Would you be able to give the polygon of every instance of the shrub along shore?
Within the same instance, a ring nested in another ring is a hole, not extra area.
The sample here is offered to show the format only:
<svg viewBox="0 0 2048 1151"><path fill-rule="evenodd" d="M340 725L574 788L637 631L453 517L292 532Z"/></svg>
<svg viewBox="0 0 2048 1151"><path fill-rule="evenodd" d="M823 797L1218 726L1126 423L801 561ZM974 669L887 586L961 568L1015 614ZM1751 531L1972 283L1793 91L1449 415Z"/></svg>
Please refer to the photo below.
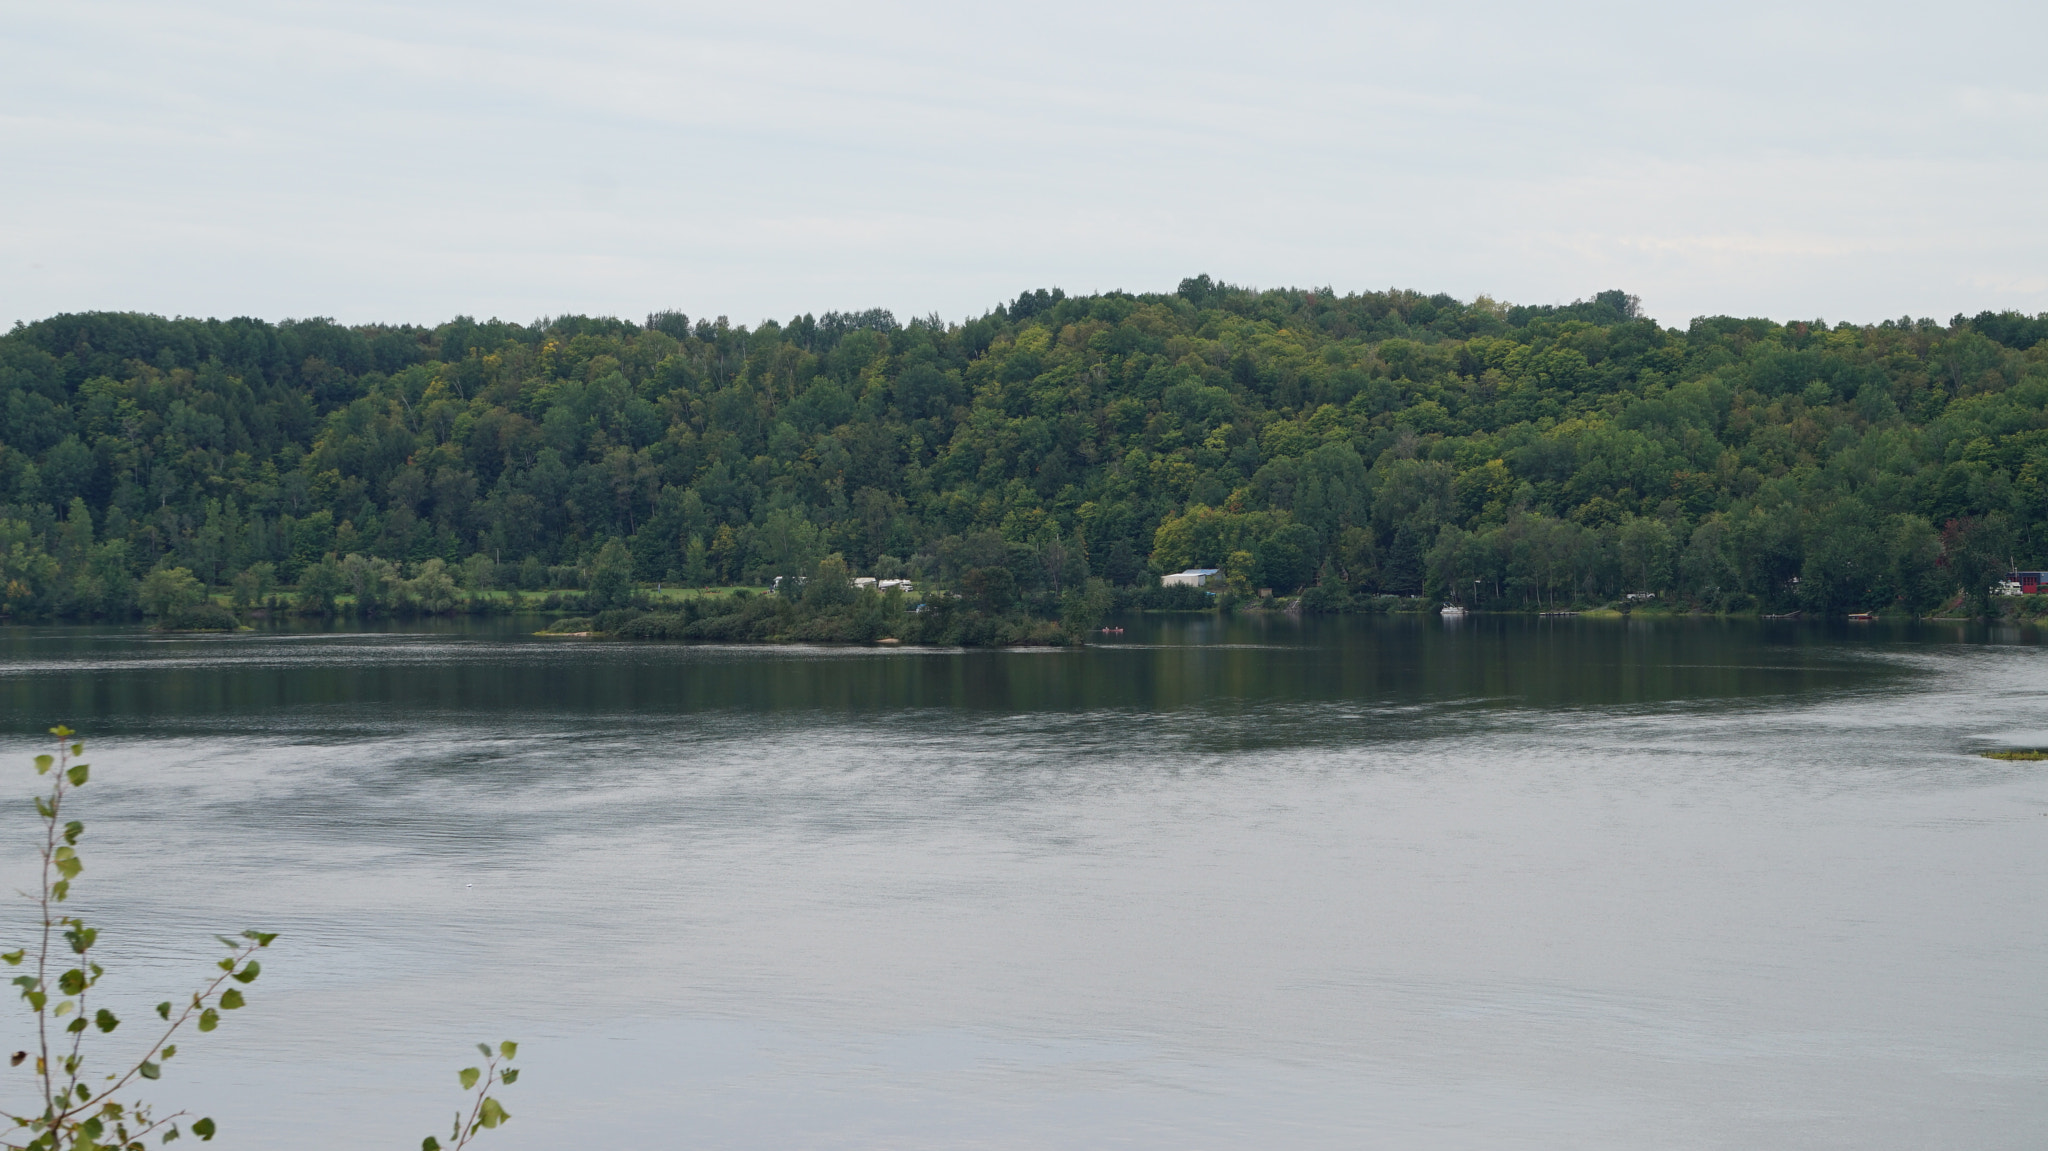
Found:
<svg viewBox="0 0 2048 1151"><path fill-rule="evenodd" d="M1018 601L940 591L930 595L820 581L814 577L786 588L742 587L694 589L635 588L618 605L591 611L588 593L573 588L534 593L485 591L463 594L441 611L429 612L401 600L385 599L362 611L348 595L331 602L325 615L349 619L416 618L432 615L537 615L553 617L541 635L632 640L672 640L734 643L827 643L967 646L1068 646L1084 644L1107 618L1138 613L1277 613L1308 617L1348 614L1435 614L1443 604L1420 596L1358 595L1314 586L1295 596L1240 597L1231 591L1212 592L1190 587L1115 588L1097 579L1059 600L1057 616L1040 616ZM290 618L295 614L289 597L275 596L263 603L235 608L214 598L164 614L153 625L164 631L223 632L249 628L249 622ZM1587 618L1759 617L1759 611L1712 612L1695 605L1647 599L1538 611L1524 607L1461 609L1479 615L1566 615ZM1995 597L1993 619L2025 624L2048 615L2048 596ZM1857 617L1969 619L1962 596L1930 618L1894 610ZM1797 611L1763 618L1829 618Z"/></svg>

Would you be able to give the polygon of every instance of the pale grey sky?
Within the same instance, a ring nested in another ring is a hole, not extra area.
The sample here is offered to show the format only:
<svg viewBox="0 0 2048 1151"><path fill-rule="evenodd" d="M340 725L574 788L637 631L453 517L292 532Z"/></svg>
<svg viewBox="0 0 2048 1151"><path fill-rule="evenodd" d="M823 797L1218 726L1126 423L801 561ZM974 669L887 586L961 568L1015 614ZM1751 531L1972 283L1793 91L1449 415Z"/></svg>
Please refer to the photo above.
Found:
<svg viewBox="0 0 2048 1151"><path fill-rule="evenodd" d="M909 315L973 315L1025 288L1165 290L1197 271L1256 286L1400 287L1553 303L1620 286L1668 324L1709 313L1860 320L1998 309L2047 310L2048 4L1214 4L586 3L0 2L0 323L81 309L433 322L461 313L521 320L562 312L728 314L736 321L878 305Z"/></svg>

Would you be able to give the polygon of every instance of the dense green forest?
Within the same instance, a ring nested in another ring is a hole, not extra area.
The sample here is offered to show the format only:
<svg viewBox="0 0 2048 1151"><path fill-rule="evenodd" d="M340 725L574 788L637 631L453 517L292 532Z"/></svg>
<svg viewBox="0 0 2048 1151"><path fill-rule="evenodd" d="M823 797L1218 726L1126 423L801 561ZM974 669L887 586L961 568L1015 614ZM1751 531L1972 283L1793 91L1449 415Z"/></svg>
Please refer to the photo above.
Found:
<svg viewBox="0 0 2048 1151"><path fill-rule="evenodd" d="M171 610L215 589L247 605L290 594L303 610L457 610L478 589L584 589L590 610L622 604L635 584L732 585L842 570L952 590L991 611L1048 614L1083 587L1130 601L1166 571L1219 566L1236 594L1302 592L1310 610L1341 610L1389 595L1455 598L1482 609L1536 609L1656 593L1658 603L1727 611L1931 611L1960 592L1982 598L2011 562L2038 566L2048 524L2048 317L1996 314L1862 326L1717 317L1664 329L1620 291L1562 306L1512 306L1399 291L1245 290L1200 276L1170 294L1077 296L1037 289L964 324L871 310L741 326L664 311L642 322L568 315L527 325L459 318L432 328L74 313L18 326L0 340L0 599L11 618L100 618Z"/></svg>

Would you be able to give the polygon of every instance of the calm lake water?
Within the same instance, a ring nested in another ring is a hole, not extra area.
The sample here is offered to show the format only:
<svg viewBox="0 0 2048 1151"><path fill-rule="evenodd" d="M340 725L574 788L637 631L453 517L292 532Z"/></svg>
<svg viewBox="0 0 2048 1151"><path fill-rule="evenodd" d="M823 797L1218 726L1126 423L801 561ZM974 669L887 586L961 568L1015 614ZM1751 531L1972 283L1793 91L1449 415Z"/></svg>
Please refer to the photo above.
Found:
<svg viewBox="0 0 2048 1151"><path fill-rule="evenodd" d="M1980 748L2048 745L2048 666L2031 633L1695 621L1144 619L1117 640L1080 652L950 652L633 645L531 637L534 622L162 639L134 629L0 628L0 765L25 796L37 731L67 721L90 739L86 870L77 904L99 923L124 1039L214 953L209 932L258 925L283 932L246 1009L179 1055L153 1096L210 1110L226 1149L411 1147L445 1127L476 1040L521 1039L525 1077L503 1096L515 1120L480 1145L495 1148L2040 1148L2048 1128L2048 764L1986 761ZM0 850L9 887L29 882L25 799ZM23 1013L9 1009L0 1043L24 1044ZM30 908L16 905L7 936L25 940Z"/></svg>

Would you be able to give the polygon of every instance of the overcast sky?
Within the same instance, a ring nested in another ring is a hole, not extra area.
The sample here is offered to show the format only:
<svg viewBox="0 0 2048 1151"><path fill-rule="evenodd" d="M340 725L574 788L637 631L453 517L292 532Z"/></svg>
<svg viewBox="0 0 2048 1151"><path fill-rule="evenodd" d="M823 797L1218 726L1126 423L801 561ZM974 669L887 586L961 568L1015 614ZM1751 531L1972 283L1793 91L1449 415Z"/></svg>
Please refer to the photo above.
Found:
<svg viewBox="0 0 2048 1151"><path fill-rule="evenodd" d="M1710 313L1860 320L2009 308L2048 312L2048 4L1149 4L520 3L0 2L0 323L84 308L377 322L680 310L742 321L883 305L899 315L974 315L1026 288L1165 290L1197 271L1255 286L1404 287L1541 304L1626 288L1667 324Z"/></svg>

